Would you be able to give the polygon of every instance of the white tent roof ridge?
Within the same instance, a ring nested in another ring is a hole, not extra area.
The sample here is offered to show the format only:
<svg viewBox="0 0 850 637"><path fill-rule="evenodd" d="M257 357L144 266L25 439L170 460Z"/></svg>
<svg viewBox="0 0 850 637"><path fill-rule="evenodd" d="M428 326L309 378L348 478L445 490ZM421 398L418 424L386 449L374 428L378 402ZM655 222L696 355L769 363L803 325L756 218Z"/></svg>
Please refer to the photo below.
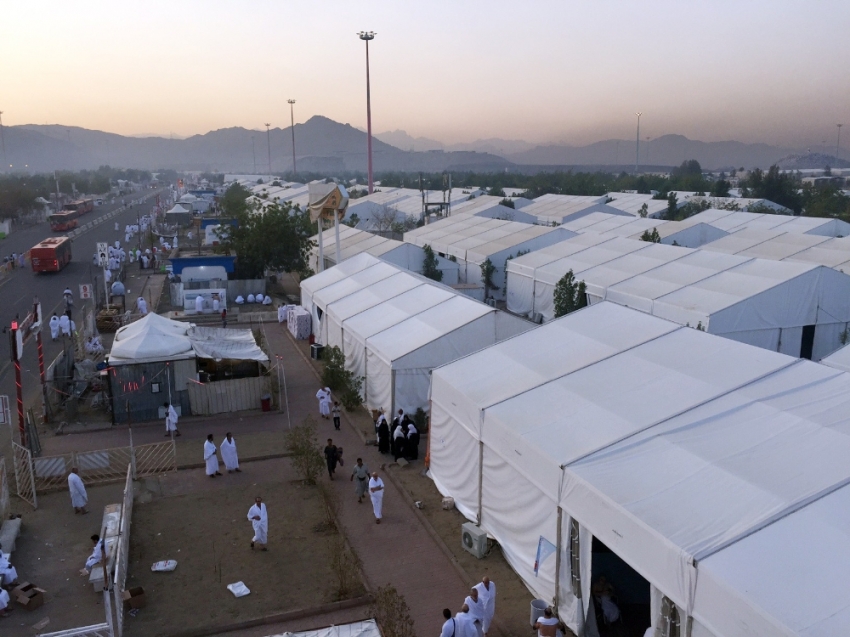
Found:
<svg viewBox="0 0 850 637"><path fill-rule="evenodd" d="M424 313L439 307L461 296L454 292L453 296L442 300L431 306L420 309L415 312L410 314L400 321L391 325L387 325L378 331L371 334L364 339L365 342L369 342L372 339L379 336L388 330L392 329ZM473 301L475 300L468 297L463 297ZM408 289L405 293L410 292Z"/></svg>
<svg viewBox="0 0 850 637"><path fill-rule="evenodd" d="M686 413L724 397L752 384L759 382L792 366L799 363L805 359L792 359L787 363L777 369L771 369L760 376L752 378L741 384L726 389L718 394L712 395L697 403L683 407L680 411L668 415L657 421L626 433L618 439L611 440L595 449L590 450L575 458L567 461L562 467L568 467L577 465L583 460L614 446L622 443L632 437L637 436L674 419ZM667 337L671 331L655 338ZM683 326L680 329L691 329ZM641 343L636 348L645 344Z"/></svg>

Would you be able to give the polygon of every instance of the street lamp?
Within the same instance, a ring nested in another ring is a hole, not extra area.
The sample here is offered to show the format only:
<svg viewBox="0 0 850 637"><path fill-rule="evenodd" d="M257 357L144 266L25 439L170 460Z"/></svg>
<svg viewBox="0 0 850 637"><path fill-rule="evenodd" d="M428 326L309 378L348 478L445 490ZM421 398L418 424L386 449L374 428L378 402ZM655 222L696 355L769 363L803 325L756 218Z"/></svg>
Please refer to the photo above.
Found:
<svg viewBox="0 0 850 637"><path fill-rule="evenodd" d="M291 125L292 147L293 169L293 175L297 174L296 161L295 141L294 128L294 105L296 101L292 99L287 100L287 101L291 108Z"/></svg>
<svg viewBox="0 0 850 637"><path fill-rule="evenodd" d="M254 168L254 173L256 176L257 172L256 152L255 149L255 139L254 135L251 135L252 145L253 164Z"/></svg>
<svg viewBox="0 0 850 637"><path fill-rule="evenodd" d="M640 130L640 118L643 112L636 112L637 120L636 148L636 152L635 173L637 176L639 164L639 148L640 136L639 138Z"/></svg>
<svg viewBox="0 0 850 637"><path fill-rule="evenodd" d="M843 125L844 124L837 124L838 134L837 132L836 153L836 161L839 157L840 143L840 132Z"/></svg>
<svg viewBox="0 0 850 637"><path fill-rule="evenodd" d="M373 40L376 34L370 31L362 31L358 33L359 38L366 43L366 59L367 103L367 160L368 182L368 193L372 194L374 190L373 183L372 143L371 113L370 92L369 55L369 41Z"/></svg>
<svg viewBox="0 0 850 637"><path fill-rule="evenodd" d="M0 111L0 146L2 146L3 159L2 160L4 166L7 161L6 153L5 142L2 123L2 117L3 111Z"/></svg>
<svg viewBox="0 0 850 637"><path fill-rule="evenodd" d="M267 130L268 155L268 160L269 178L272 174L271 165L270 142L270 123L265 123Z"/></svg>

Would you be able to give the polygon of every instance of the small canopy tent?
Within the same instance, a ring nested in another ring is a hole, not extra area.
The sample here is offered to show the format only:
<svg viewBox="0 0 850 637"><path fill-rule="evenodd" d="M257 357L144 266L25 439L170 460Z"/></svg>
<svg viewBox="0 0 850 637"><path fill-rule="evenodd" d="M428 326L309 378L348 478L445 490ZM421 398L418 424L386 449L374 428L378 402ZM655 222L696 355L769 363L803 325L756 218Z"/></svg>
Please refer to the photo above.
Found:
<svg viewBox="0 0 850 637"><path fill-rule="evenodd" d="M508 560L535 594L558 605L561 617L575 631L587 620L588 634L593 634L590 586L596 558L591 539L598 539L647 581L653 625L658 626L660 601L665 596L676 606L684 624L693 617L695 636L844 635L850 628L850 614L843 591L850 585L846 509L834 509L846 502L850 465L840 459L850 453L850 375L826 367L716 337L609 303L600 303L434 370L432 382L431 474L442 493L453 496L460 510L498 540ZM532 567L541 537L555 546L559 557ZM791 596L787 582L799 583Z"/></svg>

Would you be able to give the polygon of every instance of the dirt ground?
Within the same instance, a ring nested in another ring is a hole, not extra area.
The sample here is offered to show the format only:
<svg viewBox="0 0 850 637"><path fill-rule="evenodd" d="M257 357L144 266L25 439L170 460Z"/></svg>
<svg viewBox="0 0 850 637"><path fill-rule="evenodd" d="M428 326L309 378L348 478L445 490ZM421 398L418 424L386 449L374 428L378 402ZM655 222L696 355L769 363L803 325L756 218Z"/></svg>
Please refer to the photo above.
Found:
<svg viewBox="0 0 850 637"><path fill-rule="evenodd" d="M244 464L242 474L228 474L211 480L198 470L144 481L134 508L128 587L143 586L148 604L137 616L127 618L128 637L152 637L205 626L219 626L337 601L328 555L329 533L316 530L325 517L317 487L306 487L297 482L286 458ZM269 510L269 552L253 551L248 547L253 533L246 516L256 494L261 494ZM152 563L169 558L179 561L174 573L154 573L149 570ZM225 587L242 580L252 593L237 600Z"/></svg>
<svg viewBox="0 0 850 637"><path fill-rule="evenodd" d="M11 498L12 511L22 514L23 524L11 562L18 569L19 581L29 581L46 590L46 601L42 607L29 612L18 607L7 619L0 619L0 634L4 637L30 636L38 632L31 627L48 617L49 623L40 632L50 632L103 622L105 618L101 594L95 593L85 577L78 575L93 547L89 536L100 531L104 506L122 501L123 483L88 488L90 514L83 516L74 514L67 491L39 495L37 511L16 497Z"/></svg>

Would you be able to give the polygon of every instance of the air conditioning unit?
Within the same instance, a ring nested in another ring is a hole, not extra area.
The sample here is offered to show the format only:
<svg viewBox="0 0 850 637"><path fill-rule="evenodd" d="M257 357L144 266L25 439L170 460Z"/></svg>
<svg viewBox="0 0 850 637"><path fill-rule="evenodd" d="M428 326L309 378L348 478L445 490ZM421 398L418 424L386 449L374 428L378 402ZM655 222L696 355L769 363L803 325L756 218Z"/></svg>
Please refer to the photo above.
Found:
<svg viewBox="0 0 850 637"><path fill-rule="evenodd" d="M487 552L488 544L487 533L482 529L470 521L462 525L462 544L463 548L480 559L484 558Z"/></svg>

